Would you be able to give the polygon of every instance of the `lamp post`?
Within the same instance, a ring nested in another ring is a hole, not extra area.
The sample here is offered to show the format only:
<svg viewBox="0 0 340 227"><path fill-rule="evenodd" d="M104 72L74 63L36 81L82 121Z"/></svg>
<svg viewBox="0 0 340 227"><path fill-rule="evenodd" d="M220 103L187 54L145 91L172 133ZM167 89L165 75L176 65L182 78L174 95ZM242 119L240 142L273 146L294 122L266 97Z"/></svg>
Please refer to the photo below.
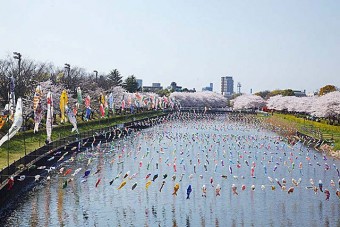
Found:
<svg viewBox="0 0 340 227"><path fill-rule="evenodd" d="M22 55L21 54L17 52L13 52L14 56L14 59L18 59L18 68L19 72L18 70L18 75L20 78L21 66L21 59Z"/></svg>
<svg viewBox="0 0 340 227"><path fill-rule="evenodd" d="M8 99L9 107L16 109L15 108L15 101L14 90L15 88L13 76L12 76L10 80L9 87ZM21 54L17 52L13 52L14 56L15 57L13 58L18 60L18 78L20 77L21 65L21 59L22 55ZM9 168L9 142L10 140L9 135L9 131L8 129L8 134L7 151L7 162ZM9 112L10 114L10 110L8 107ZM12 102L12 105L9 103ZM13 83L12 85L10 84Z"/></svg>
<svg viewBox="0 0 340 227"><path fill-rule="evenodd" d="M65 65L64 69L65 68L67 72L67 74L68 80L67 78L68 82L68 88L70 88L70 64L66 63L63 65Z"/></svg>
<svg viewBox="0 0 340 227"><path fill-rule="evenodd" d="M25 136L26 138L25 134L26 124L26 120L27 116L25 115L21 116L23 117L23 132L24 140L24 144L25 158L26 158L27 151L26 148L26 140ZM25 164L26 166L26 161Z"/></svg>
<svg viewBox="0 0 340 227"><path fill-rule="evenodd" d="M20 78L21 70L21 59L22 55L21 54L17 52L13 52L14 56L15 57L13 58L18 60L18 73L17 78ZM15 86L14 84L12 85L13 87L13 91L10 90L9 92L10 92L13 104L12 108L16 109L15 108L15 95L14 95L15 93L14 88L15 90ZM13 81L10 82L12 83L14 83L14 79Z"/></svg>
<svg viewBox="0 0 340 227"><path fill-rule="evenodd" d="M96 70L92 71L95 73L96 82L97 84L97 81L98 71Z"/></svg>

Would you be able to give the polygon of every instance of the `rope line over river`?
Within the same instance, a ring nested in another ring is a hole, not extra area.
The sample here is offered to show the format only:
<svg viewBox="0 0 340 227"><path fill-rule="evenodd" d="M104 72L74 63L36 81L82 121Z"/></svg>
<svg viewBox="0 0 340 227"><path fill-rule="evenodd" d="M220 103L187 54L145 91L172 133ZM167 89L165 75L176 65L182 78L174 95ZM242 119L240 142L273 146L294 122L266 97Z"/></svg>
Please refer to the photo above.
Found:
<svg viewBox="0 0 340 227"><path fill-rule="evenodd" d="M27 180L30 189L18 199L13 209L3 213L2 225L7 226L61 226L131 226L236 226L240 225L271 226L311 225L340 226L340 161L315 150L304 141L297 140L293 143L276 129L274 133L271 127L255 115L186 113L177 112L160 118L152 127L141 130L136 126L126 130L126 136L115 137L111 140L87 140L88 145L79 150L77 144L65 149L60 149L47 157L53 164L35 165L34 174L27 173L13 177L13 182L6 185L8 191L18 183L24 185Z"/></svg>

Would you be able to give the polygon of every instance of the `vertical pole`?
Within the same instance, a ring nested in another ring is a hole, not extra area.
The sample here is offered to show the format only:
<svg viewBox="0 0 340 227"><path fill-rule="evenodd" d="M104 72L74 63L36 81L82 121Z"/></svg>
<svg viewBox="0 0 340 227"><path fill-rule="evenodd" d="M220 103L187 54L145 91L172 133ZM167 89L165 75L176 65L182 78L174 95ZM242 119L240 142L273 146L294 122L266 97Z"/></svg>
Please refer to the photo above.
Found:
<svg viewBox="0 0 340 227"><path fill-rule="evenodd" d="M50 95L49 99L50 97L50 102L51 102L49 107L50 109L49 113L50 111L50 116L49 116L51 119L50 123L51 121L51 132L50 141L48 142L52 142L52 129L54 117L52 112L51 109L51 108L53 104L53 96L51 92L51 88L50 91Z"/></svg>
<svg viewBox="0 0 340 227"><path fill-rule="evenodd" d="M8 168L9 166L9 145L10 141L9 134L9 128L8 130L8 135L7 148L7 158Z"/></svg>
<svg viewBox="0 0 340 227"><path fill-rule="evenodd" d="M64 114L63 112L64 116L63 122L64 124L63 128L64 128L63 132L63 136L64 138L64 134L66 129L66 123L65 110L65 96L63 97L64 101L63 103L64 107Z"/></svg>
<svg viewBox="0 0 340 227"><path fill-rule="evenodd" d="M67 68L68 73L69 87L69 89L71 89L71 85L72 83L70 75L70 67Z"/></svg>
<svg viewBox="0 0 340 227"><path fill-rule="evenodd" d="M26 148L26 142L25 133L25 129L26 125L25 124L26 124L24 115L23 117L24 125L23 130L24 139L24 143L25 157L26 159L26 151L27 153Z"/></svg>
<svg viewBox="0 0 340 227"><path fill-rule="evenodd" d="M8 113L7 117L9 120L10 108L10 83L9 81L8 88ZM9 166L9 128L8 130L8 134L7 149L7 158L8 168Z"/></svg>

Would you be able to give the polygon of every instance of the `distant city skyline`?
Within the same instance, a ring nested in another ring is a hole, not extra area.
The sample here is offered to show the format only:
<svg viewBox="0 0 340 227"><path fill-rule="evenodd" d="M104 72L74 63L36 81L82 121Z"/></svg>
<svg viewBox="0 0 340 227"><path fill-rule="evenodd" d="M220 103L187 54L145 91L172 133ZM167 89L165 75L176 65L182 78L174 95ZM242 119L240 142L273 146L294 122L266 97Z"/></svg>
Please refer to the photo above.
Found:
<svg viewBox="0 0 340 227"><path fill-rule="evenodd" d="M340 87L340 13L340 1L233 1L205 1L199 0L177 1L106 1L98 2L89 0L77 1L56 0L46 1L27 1L13 0L3 2L0 11L0 33L1 39L0 60L15 51L19 52L26 58L42 62L51 62L55 65L63 67L65 63L83 68L90 72L108 73L113 69L118 69L125 78L133 74L138 78L143 79L143 84L151 84L158 81L165 85L175 81L183 87L200 90L211 82L216 85L213 91L218 92L221 76L233 76L236 85L240 81L243 93L279 89L305 90L308 94L328 84Z"/></svg>

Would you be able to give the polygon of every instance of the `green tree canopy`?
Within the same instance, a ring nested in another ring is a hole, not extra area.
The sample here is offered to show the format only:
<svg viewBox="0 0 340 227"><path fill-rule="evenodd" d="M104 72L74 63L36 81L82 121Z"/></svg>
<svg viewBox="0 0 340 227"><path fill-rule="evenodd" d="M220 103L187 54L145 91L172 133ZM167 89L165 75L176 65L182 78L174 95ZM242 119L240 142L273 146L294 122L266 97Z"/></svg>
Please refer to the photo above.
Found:
<svg viewBox="0 0 340 227"><path fill-rule="evenodd" d="M134 75L130 75L132 76L127 77L124 82L123 84L123 88L125 88L128 92L133 93L137 91L138 89L138 84L135 76Z"/></svg>
<svg viewBox="0 0 340 227"><path fill-rule="evenodd" d="M270 97L278 95L281 95L282 94L282 90L275 90L271 91L268 95Z"/></svg>
<svg viewBox="0 0 340 227"><path fill-rule="evenodd" d="M106 75L100 75L98 78L98 79L97 83L99 87L103 88L105 90L111 89L109 88L111 87L108 81L108 79Z"/></svg>
<svg viewBox="0 0 340 227"><path fill-rule="evenodd" d="M108 82L110 86L122 86L122 77L120 73L117 69L112 70L108 75L107 78L107 82Z"/></svg>
<svg viewBox="0 0 340 227"><path fill-rule="evenodd" d="M169 97L171 93L168 89L163 89L156 92L159 96L163 97L161 96L164 96Z"/></svg>
<svg viewBox="0 0 340 227"><path fill-rule="evenodd" d="M294 96L295 95L292 89L284 89L286 90L282 90L282 96Z"/></svg>
<svg viewBox="0 0 340 227"><path fill-rule="evenodd" d="M269 90L265 90L265 91L256 92L255 95L262 97L264 99L269 98L267 97L270 92Z"/></svg>
<svg viewBox="0 0 340 227"><path fill-rule="evenodd" d="M327 85L325 86L321 88L320 87L319 96L321 96L331 92L336 91L336 87L333 85Z"/></svg>
<svg viewBox="0 0 340 227"><path fill-rule="evenodd" d="M272 97L277 95L288 96L294 96L294 93L292 89L289 89L281 90L278 89L276 90L271 91L268 95L267 93L267 98Z"/></svg>

